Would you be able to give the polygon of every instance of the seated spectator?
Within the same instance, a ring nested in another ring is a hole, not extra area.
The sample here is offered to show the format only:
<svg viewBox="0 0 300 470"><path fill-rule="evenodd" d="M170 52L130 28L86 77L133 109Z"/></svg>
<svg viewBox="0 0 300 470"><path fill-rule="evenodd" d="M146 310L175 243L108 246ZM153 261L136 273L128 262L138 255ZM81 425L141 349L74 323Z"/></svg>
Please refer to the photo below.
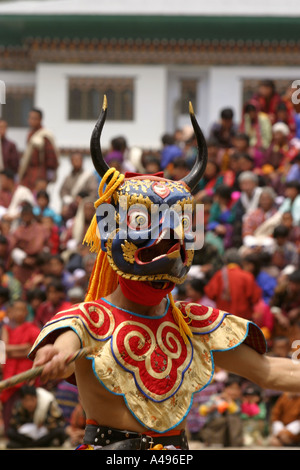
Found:
<svg viewBox="0 0 300 470"><path fill-rule="evenodd" d="M267 114L271 122L273 123L275 122L276 112L279 104L282 100L281 95L276 91L276 86L273 80L268 79L264 79L259 83L257 92L252 96L251 101L253 101L262 112Z"/></svg>
<svg viewBox="0 0 300 470"><path fill-rule="evenodd" d="M204 291L205 283L202 279L192 279L187 281L186 286L186 301L194 303L198 303L202 305L215 308L216 306L215 302L214 302L206 296Z"/></svg>
<svg viewBox="0 0 300 470"><path fill-rule="evenodd" d="M185 125L182 129L182 144L184 145L180 145L180 148L182 148L184 157L187 162L189 166L191 169L195 161L197 153L197 140L192 125ZM209 148L208 151L209 153Z"/></svg>
<svg viewBox="0 0 300 470"><path fill-rule="evenodd" d="M241 173L247 171L253 171L254 169L254 159L250 154L246 153L241 153L239 156L239 169Z"/></svg>
<svg viewBox="0 0 300 470"><path fill-rule="evenodd" d="M295 225L294 222L292 214L290 211L287 211L282 214L281 222L281 226L282 225L288 228L289 233L288 234L288 241L293 243L297 249L299 254L300 252L299 248L300 242L300 226Z"/></svg>
<svg viewBox="0 0 300 470"><path fill-rule="evenodd" d="M209 160L206 167L204 174L201 180L198 184L195 190L195 200L201 201L203 197L209 195L213 195L216 189L223 181L223 176L221 175L219 165L215 161Z"/></svg>
<svg viewBox="0 0 300 470"><path fill-rule="evenodd" d="M110 150L112 151L108 151L104 158L109 167L113 167L117 169L119 171L123 173L123 166L124 156L122 152L118 150ZM98 180L98 181L100 185L100 180Z"/></svg>
<svg viewBox="0 0 300 470"><path fill-rule="evenodd" d="M53 218L53 217L44 215L41 220L41 223L49 233L49 242L48 240L49 251L51 255L58 255L60 252L60 231L58 226L55 222Z"/></svg>
<svg viewBox="0 0 300 470"><path fill-rule="evenodd" d="M175 160L183 156L183 153L181 148L175 144L175 140L173 135L168 134L164 134L162 137L162 141L163 147L161 151L161 160L160 165L162 169L162 170L166 170L170 172L172 165L174 161Z"/></svg>
<svg viewBox="0 0 300 470"><path fill-rule="evenodd" d="M10 303L10 292L8 288L2 285L0 285L0 334L1 336L2 327L8 320L7 316Z"/></svg>
<svg viewBox="0 0 300 470"><path fill-rule="evenodd" d="M13 302L8 312L8 322L5 323L2 329L2 340L5 344L6 360L2 367L3 380L7 379L15 375L30 369L33 363L27 357L40 331L38 327L27 319L28 311L26 302L19 300ZM20 388L23 384L17 384L12 387L5 389L1 392L0 397L3 407L3 415L5 431L7 431L13 405L20 395Z"/></svg>
<svg viewBox="0 0 300 470"><path fill-rule="evenodd" d="M0 205L2 209L2 217L5 213L6 218L13 220L17 219L20 215L23 203L27 203L33 205L34 203L34 197L31 191L26 187L20 184L16 183L15 179L15 175L12 171L7 169L0 172Z"/></svg>
<svg viewBox="0 0 300 470"><path fill-rule="evenodd" d="M264 151L269 148L272 138L272 126L271 121L269 117L266 113L262 112L254 102L250 102L245 105L243 115L242 122L240 128L240 132L248 134L250 141L250 147L254 147L260 151Z"/></svg>
<svg viewBox="0 0 300 470"><path fill-rule="evenodd" d="M249 213L258 208L262 188L258 186L258 176L251 172L243 172L238 176L238 181L240 189L240 196L237 201L234 207L235 217L236 222L234 227L235 237L241 236L240 244L242 244L242 226L243 220Z"/></svg>
<svg viewBox="0 0 300 470"><path fill-rule="evenodd" d="M217 142L219 147L224 148L229 148L233 146L232 142L235 135L237 131L237 127L234 121L234 111L230 108L223 108L220 113L220 117L219 121L213 124L210 130L209 139L215 139Z"/></svg>
<svg viewBox="0 0 300 470"><path fill-rule="evenodd" d="M46 294L46 300L40 304L40 305L37 309L35 319L34 317L34 322L40 329L57 313L61 311L66 310L72 306L71 302L66 299L66 292L64 286L59 280L55 279L50 281L47 287Z"/></svg>
<svg viewBox="0 0 300 470"><path fill-rule="evenodd" d="M206 241L201 249L202 250L196 250L194 255L193 266L199 267L201 274L205 280L211 279L214 274L223 266L223 258L220 254L218 248L214 245Z"/></svg>
<svg viewBox="0 0 300 470"><path fill-rule="evenodd" d="M259 245L262 238L264 238L261 234L259 238L255 235L258 228L261 228L261 225L273 215L277 212L276 199L276 193L272 188L268 187L264 187L260 192L257 207L252 210L248 211L244 216L242 223L242 234L243 240L247 245L247 238L251 237L252 243Z"/></svg>
<svg viewBox="0 0 300 470"><path fill-rule="evenodd" d="M277 336L273 333L271 339L268 344L268 350L267 355L270 355L272 357L278 357L291 359L291 343L289 338L285 336ZM272 410L274 405L283 392L271 389L265 389L264 392L266 402L268 418L268 422L269 422Z"/></svg>
<svg viewBox="0 0 300 470"><path fill-rule="evenodd" d="M160 161L157 157L153 156L149 156L145 158L144 162L144 166L145 174L154 174L161 171L161 166Z"/></svg>
<svg viewBox="0 0 300 470"><path fill-rule="evenodd" d="M288 446L299 446L300 440L300 395L296 393L288 393L286 392L281 395L276 402L272 410L271 419L271 434L269 442L271 446L281 447Z"/></svg>
<svg viewBox="0 0 300 470"><path fill-rule="evenodd" d="M278 225L274 230L273 234L273 238L275 242L274 249L274 253L282 253L282 260L281 269L284 269L288 265L292 265L298 267L299 260L299 256L298 251L296 247L293 243L288 241L289 231L288 227L282 225Z"/></svg>
<svg viewBox="0 0 300 470"><path fill-rule="evenodd" d="M76 305L84 301L85 297L85 293L83 289L79 286L75 286L67 291L67 297L69 300L71 304Z"/></svg>
<svg viewBox="0 0 300 470"><path fill-rule="evenodd" d="M189 173L190 169L188 164L185 159L179 158L174 160L171 168L169 169L170 171L169 175L171 180L177 181L181 180L183 178Z"/></svg>
<svg viewBox="0 0 300 470"><path fill-rule="evenodd" d="M227 160L224 163L224 155L228 153L230 153L230 149L226 149L226 151L223 150L225 149L220 149L217 140L213 138L209 138L206 142L207 146L207 154L208 160L216 162L222 170L225 169L228 164Z"/></svg>
<svg viewBox="0 0 300 470"><path fill-rule="evenodd" d="M237 204L241 206L239 212L243 215L248 213L252 210L256 209L258 206L262 189L262 188L258 186L258 177L252 171L247 171L240 174L238 179L241 192L240 198Z"/></svg>
<svg viewBox="0 0 300 470"><path fill-rule="evenodd" d="M72 446L77 446L82 444L85 431L86 423L86 418L85 413L81 404L82 403L78 403L72 413L70 423L66 429L68 435Z"/></svg>
<svg viewBox="0 0 300 470"><path fill-rule="evenodd" d="M293 325L295 325L300 318L300 270L296 270L279 281L275 289L274 294L270 301L271 310L274 316L274 329L273 336L285 336L289 338L293 335Z"/></svg>
<svg viewBox="0 0 300 470"><path fill-rule="evenodd" d="M281 100L277 105L275 112L275 116L274 123L280 122L284 123L289 127L290 133L290 139L294 137L295 137L296 131L295 113L293 107L293 106L290 102L290 97L285 96L281 98Z"/></svg>
<svg viewBox="0 0 300 470"><path fill-rule="evenodd" d="M10 270L7 270L5 265L0 259L0 287L3 288L7 289L8 295L7 301L11 300L12 301L18 300L18 299L22 297L23 290L22 285L18 279L14 276L13 270L13 266L12 265ZM0 303L0 307L2 306Z"/></svg>
<svg viewBox="0 0 300 470"><path fill-rule="evenodd" d="M135 146L130 148L129 147L126 137L122 135L112 137L110 144L109 153L117 152L121 152L122 157L121 161L118 157L118 161L120 166L120 169L124 174L126 171L131 172L141 172L141 161L142 151L139 147Z"/></svg>
<svg viewBox="0 0 300 470"><path fill-rule="evenodd" d="M217 271L210 280L205 287L205 294L216 303L217 308L238 316L251 320L255 304L262 298L262 292L260 287L258 286L252 273L242 269L241 258L235 249L228 249L225 254L225 263L224 267ZM241 296L241 291L244 294Z"/></svg>
<svg viewBox="0 0 300 470"><path fill-rule="evenodd" d="M65 429L67 433L67 429L71 422L73 412L77 406L79 402L79 394L77 386L73 384L66 380L62 380L57 383L53 392L55 396L58 405L62 412L65 423Z"/></svg>
<svg viewBox="0 0 300 470"><path fill-rule="evenodd" d="M91 199L87 197L83 197L79 202L73 218L69 219L66 224L60 235L60 240L61 250L64 251L67 247L69 241L74 240L77 244L81 243L94 215L95 211L94 204L95 200L91 200Z"/></svg>
<svg viewBox="0 0 300 470"><path fill-rule="evenodd" d="M66 293L70 287L71 289L74 285L74 279L72 275L69 271L67 271L65 267L65 263L63 259L60 255L54 255L49 258L48 274L49 276L54 278L60 281L64 287Z"/></svg>
<svg viewBox="0 0 300 470"><path fill-rule="evenodd" d="M249 384L242 390L241 418L243 426L243 442L245 446L262 446L266 444L266 439L268 431L267 426L267 408L263 399L262 390L254 384Z"/></svg>
<svg viewBox="0 0 300 470"><path fill-rule="evenodd" d="M93 198L96 200L98 193L98 182L96 177L93 171L84 169L84 162L82 154L78 152L74 152L71 156L71 170L68 176L66 176L64 180L60 189L60 197L62 198L62 202L70 205L75 199L78 194L83 190L87 192L87 195Z"/></svg>
<svg viewBox="0 0 300 470"><path fill-rule="evenodd" d="M279 122L274 124L272 128L272 141L269 148L267 150L265 156L264 164L268 164L272 165L275 169L280 171L281 173L286 171L289 167L292 161L296 157L297 151L294 146L290 143L289 139L290 131L289 127L285 123Z"/></svg>
<svg viewBox="0 0 300 470"><path fill-rule="evenodd" d="M282 214L288 211L292 213L294 224L296 225L300 225L300 182L294 180L286 183L285 186L285 198L278 210Z"/></svg>
<svg viewBox="0 0 300 470"><path fill-rule="evenodd" d="M28 315L27 317L28 321L34 321L35 318L39 307L42 303L46 301L46 294L44 290L38 287L28 291L26 295L26 299L28 307Z"/></svg>
<svg viewBox="0 0 300 470"><path fill-rule="evenodd" d="M228 185L221 184L216 188L215 193L213 199L213 203L210 210L210 215L208 223L206 227L207 231L213 231L217 237L221 239L225 249L226 249L232 246L232 242L233 224L235 220L235 216L234 207L235 200L232 196L232 190Z"/></svg>
<svg viewBox="0 0 300 470"><path fill-rule="evenodd" d="M250 145L250 137L246 134L242 132L238 132L233 140L233 147L230 151L231 154L235 154L238 157L242 155L246 155L251 156L254 168L260 168L264 160L264 150L251 146Z"/></svg>
<svg viewBox="0 0 300 470"><path fill-rule="evenodd" d="M62 413L52 393L41 387L36 388L25 384L20 391L20 400L15 403L7 432L7 436L9 440L7 446L8 449L22 448L35 448L61 446L65 441L67 437L64 428L64 421Z"/></svg>
<svg viewBox="0 0 300 470"><path fill-rule="evenodd" d="M24 294L27 295L27 292L33 289L37 288L45 291L46 287L46 280L49 275L49 262L52 255L48 250L39 254L36 261L36 266L34 270L30 276L23 285L24 290Z"/></svg>
<svg viewBox="0 0 300 470"><path fill-rule="evenodd" d="M243 154L250 154L251 150L250 143L250 139L248 135L244 133L238 132L237 132L233 138L233 145L231 150L232 154L240 155Z"/></svg>
<svg viewBox="0 0 300 470"><path fill-rule="evenodd" d="M290 342L288 338L284 336L275 336L272 338L272 342L268 355L275 357L291 358L291 346Z"/></svg>
<svg viewBox="0 0 300 470"><path fill-rule="evenodd" d="M200 406L199 411L200 415L206 416L207 420L200 432L200 438L207 446L216 445L227 447L240 447L243 445L242 422L240 418L241 382L239 378L233 376L228 378L222 392L211 396L208 401Z"/></svg>
<svg viewBox="0 0 300 470"><path fill-rule="evenodd" d="M266 303L264 299L261 299L254 305L253 310L252 319L255 324L260 328L265 338L267 344L269 344L272 339L272 337L274 326L274 318L270 306Z"/></svg>
<svg viewBox="0 0 300 470"><path fill-rule="evenodd" d="M1 144L0 153L2 156L1 167L0 165L1 170L9 170L16 174L17 174L19 166L20 159L20 155L17 148L16 144L11 140L7 137L8 123L4 120L0 118L0 146Z"/></svg>
<svg viewBox="0 0 300 470"><path fill-rule="evenodd" d="M41 253L47 250L48 246L49 234L45 227L35 220L32 206L26 205L22 208L21 217L21 223L16 229L12 231L9 237L9 249L12 259L16 266L15 271L15 277L23 284L30 277L36 268L37 264L37 260Z"/></svg>
<svg viewBox="0 0 300 470"><path fill-rule="evenodd" d="M2 234L1 233L3 232L0 227L0 261L6 269L8 269L10 264L9 249L9 245L8 238ZM0 226L1 228L1 223Z"/></svg>
<svg viewBox="0 0 300 470"><path fill-rule="evenodd" d="M269 304L270 300L274 296L274 291L277 285L277 279L273 276L270 275L267 271L263 269L263 263L264 257L262 251L257 251L244 256L242 259L243 269L253 274L255 278L257 283L262 290L262 297L266 304Z"/></svg>
<svg viewBox="0 0 300 470"><path fill-rule="evenodd" d="M228 157L228 164L226 169L222 171L223 179L223 184L224 184L232 188L233 191L238 192L239 190L238 178L240 171L239 160L240 156L236 153L230 153Z"/></svg>
<svg viewBox="0 0 300 470"><path fill-rule="evenodd" d="M60 226L62 222L62 218L60 214L58 214L50 207L49 206L50 199L47 191L42 190L37 193L36 199L36 203L37 203L33 208L33 212L37 220L41 221L43 217L50 217L57 226Z"/></svg>
<svg viewBox="0 0 300 470"><path fill-rule="evenodd" d="M286 178L286 182L293 181L298 181L300 184L300 153L298 153L291 161L291 166L288 171Z"/></svg>

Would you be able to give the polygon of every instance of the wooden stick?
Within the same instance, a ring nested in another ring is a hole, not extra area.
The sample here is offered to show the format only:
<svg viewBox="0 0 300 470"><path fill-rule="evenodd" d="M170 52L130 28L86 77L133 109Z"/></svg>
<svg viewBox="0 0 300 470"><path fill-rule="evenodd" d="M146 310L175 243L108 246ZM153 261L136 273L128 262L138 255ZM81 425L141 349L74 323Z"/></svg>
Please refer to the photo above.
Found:
<svg viewBox="0 0 300 470"><path fill-rule="evenodd" d="M38 366L21 373L13 376L7 379L0 382L0 391L14 386L17 384L31 380L41 375L43 371L45 366L43 364L42 366ZM93 348L83 348L78 350L70 356L68 358L66 361L66 366L73 362L89 354L93 351Z"/></svg>

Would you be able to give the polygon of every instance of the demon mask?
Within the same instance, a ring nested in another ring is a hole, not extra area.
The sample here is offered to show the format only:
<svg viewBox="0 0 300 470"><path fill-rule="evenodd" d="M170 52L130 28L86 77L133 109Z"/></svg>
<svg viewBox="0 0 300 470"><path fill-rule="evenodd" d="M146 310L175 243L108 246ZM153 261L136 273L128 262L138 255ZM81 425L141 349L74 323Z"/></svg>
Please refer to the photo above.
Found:
<svg viewBox="0 0 300 470"><path fill-rule="evenodd" d="M180 181L175 181L164 178L163 173L158 173L153 175L143 174L126 173L122 184L118 186L112 195L108 205L102 205L97 208L97 220L101 241L101 249L106 252L110 266L122 278L141 281L182 283L192 263L194 251L194 235L192 229L193 207L193 198L192 193L204 172L207 161L207 150L205 140L190 104L190 116L197 141L198 150L196 160L189 174ZM91 137L91 155L96 172L103 178L110 169L102 155L100 139L107 112L106 98L102 110ZM107 184L110 178L106 179Z"/></svg>

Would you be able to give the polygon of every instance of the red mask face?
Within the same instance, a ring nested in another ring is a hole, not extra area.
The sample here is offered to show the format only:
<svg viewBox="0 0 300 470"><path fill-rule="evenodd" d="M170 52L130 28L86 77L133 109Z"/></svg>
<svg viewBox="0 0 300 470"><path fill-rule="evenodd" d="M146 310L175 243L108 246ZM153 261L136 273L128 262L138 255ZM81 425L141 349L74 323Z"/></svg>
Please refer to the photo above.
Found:
<svg viewBox="0 0 300 470"><path fill-rule="evenodd" d="M170 293L173 289L176 284L169 282L153 283L157 284L157 288L153 286L150 282L143 282L130 280L119 276L119 284L121 288L122 292L126 298L136 303L145 305L150 306L158 305L166 295Z"/></svg>

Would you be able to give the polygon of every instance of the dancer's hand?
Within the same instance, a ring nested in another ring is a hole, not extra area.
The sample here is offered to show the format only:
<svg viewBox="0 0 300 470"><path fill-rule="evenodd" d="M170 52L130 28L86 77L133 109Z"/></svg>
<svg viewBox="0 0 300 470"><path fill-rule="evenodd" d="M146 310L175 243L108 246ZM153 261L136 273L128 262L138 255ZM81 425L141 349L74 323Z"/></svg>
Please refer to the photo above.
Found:
<svg viewBox="0 0 300 470"><path fill-rule="evenodd" d="M66 378L73 374L75 369L75 363L67 364L67 362L72 354L76 352L80 347L80 343L78 337L73 331L69 330L58 337L54 344L49 344L42 347L37 350L33 364L33 367L43 366L43 371L41 375L41 380L44 382L51 380L61 379Z"/></svg>
<svg viewBox="0 0 300 470"><path fill-rule="evenodd" d="M41 377L42 382L46 382L50 380L65 378L70 375L71 375L74 369L74 365L68 365L66 364L68 357L64 352L60 351L53 345L46 345L38 350L32 367L43 366L43 371Z"/></svg>

